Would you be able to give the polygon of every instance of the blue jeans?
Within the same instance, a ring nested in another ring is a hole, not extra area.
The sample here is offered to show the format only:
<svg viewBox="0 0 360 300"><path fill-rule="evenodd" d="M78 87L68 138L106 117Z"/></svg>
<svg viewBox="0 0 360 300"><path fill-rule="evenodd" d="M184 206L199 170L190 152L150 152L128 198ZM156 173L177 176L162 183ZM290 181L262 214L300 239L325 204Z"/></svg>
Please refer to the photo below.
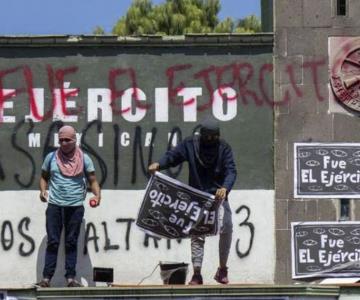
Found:
<svg viewBox="0 0 360 300"><path fill-rule="evenodd" d="M84 214L84 206L63 207L49 203L46 212L47 248L46 246L45 263L42 277L51 279L54 274L56 267L59 246L62 229L64 228L65 232L65 271L66 269L65 278L74 278L76 274L77 250L77 243Z"/></svg>

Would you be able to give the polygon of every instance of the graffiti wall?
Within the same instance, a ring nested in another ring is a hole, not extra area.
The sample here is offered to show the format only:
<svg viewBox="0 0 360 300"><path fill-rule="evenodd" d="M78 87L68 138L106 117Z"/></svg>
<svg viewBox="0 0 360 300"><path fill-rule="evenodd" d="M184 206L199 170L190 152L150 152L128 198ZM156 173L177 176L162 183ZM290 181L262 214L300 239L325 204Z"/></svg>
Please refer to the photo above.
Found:
<svg viewBox="0 0 360 300"><path fill-rule="evenodd" d="M104 190L103 195L103 202L101 206L94 209L87 205L79 242L78 265L78 276L84 284L93 286L92 275L92 267L105 267L114 268L114 282L121 284L137 284L152 272L160 261L167 261L191 263L189 239L179 240L154 239L148 236L135 225L137 214L141 203L143 191L114 191ZM26 286L41 278L46 240L44 211L47 205L37 200L38 192L3 192L3 206L0 227L1 232L0 251L2 286ZM229 275L233 283L272 282L274 262L274 241L273 232L274 220L273 191L235 191L230 199L233 216L234 232L229 261ZM215 284L214 277L218 262L218 236L206 238L203 279L208 284ZM58 268L53 280L53 285L64 286L64 252L60 250ZM160 271L158 266L153 275L143 281L142 284L161 284Z"/></svg>
<svg viewBox="0 0 360 300"><path fill-rule="evenodd" d="M47 153L57 147L57 129L63 124L73 125L78 131L78 142L94 161L97 175L103 189L103 204L97 209L87 208L82 232L79 256L79 275L91 283L91 267L114 267L116 282L136 283L149 274L159 261L190 261L189 240L177 241L157 240L145 235L134 224L148 178L147 165L160 158L161 154L195 131L200 121L211 115L220 122L222 136L232 146L238 170L238 178L230 198L233 211L234 234L230 260L231 278L236 282L272 282L274 261L273 156L273 132L272 55L270 47L254 46L171 48L133 47L127 48L103 47L79 48L75 47L5 48L0 49L0 193L2 209L0 213L0 262L2 266L0 276L2 282L15 285L28 284L39 278L42 269L45 238L44 213L45 207L38 199L38 182L42 160ZM217 237L209 239L204 264L205 281L211 282L217 266ZM183 165L164 173L187 183L187 166ZM161 282L157 273L144 283ZM63 279L60 266L55 280L60 285ZM13 279L8 276L10 271L15 274L24 274Z"/></svg>

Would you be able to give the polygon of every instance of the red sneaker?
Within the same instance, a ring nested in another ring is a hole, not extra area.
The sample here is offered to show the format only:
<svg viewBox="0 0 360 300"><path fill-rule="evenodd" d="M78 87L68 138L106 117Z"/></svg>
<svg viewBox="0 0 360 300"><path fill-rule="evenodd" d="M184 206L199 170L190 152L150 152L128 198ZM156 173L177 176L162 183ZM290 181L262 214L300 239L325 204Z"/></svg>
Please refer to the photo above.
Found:
<svg viewBox="0 0 360 300"><path fill-rule="evenodd" d="M191 281L190 280L189 285L202 285L203 283L203 279L201 274L193 274Z"/></svg>
<svg viewBox="0 0 360 300"><path fill-rule="evenodd" d="M218 268L218 269L214 277L215 280L219 283L223 284L227 284L229 283L228 276L228 268L226 267L224 268Z"/></svg>

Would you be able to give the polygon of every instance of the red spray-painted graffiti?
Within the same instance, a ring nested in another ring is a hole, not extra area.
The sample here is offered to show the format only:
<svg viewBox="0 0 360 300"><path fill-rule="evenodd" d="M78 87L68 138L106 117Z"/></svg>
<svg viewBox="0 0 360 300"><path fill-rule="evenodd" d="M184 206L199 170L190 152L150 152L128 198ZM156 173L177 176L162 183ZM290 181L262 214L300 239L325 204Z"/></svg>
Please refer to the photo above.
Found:
<svg viewBox="0 0 360 300"><path fill-rule="evenodd" d="M273 81L274 64L267 63L257 67L247 62L233 63L221 66L211 65L201 70L196 70L196 67L191 64L174 65L167 68L164 73L164 77L167 84L167 92L168 102L174 106L188 106L196 103L196 97L184 93L183 100L179 101L179 96L188 86L203 86L209 96L208 100L204 101L196 107L199 112L209 109L218 98L224 101L238 101L243 105L267 106L272 107L286 104L292 100L303 98L303 92L295 80L295 72L300 68L310 76L314 86L315 96L318 101L324 101L324 96L320 94L319 69L325 66L325 58L304 62L301 66L288 64L283 71L288 78L290 84L282 99L272 99L269 82ZM81 105L76 109L69 109L66 104L70 97L75 97L79 94L80 88L68 89L65 84L81 74L81 69L77 66L71 66L60 69L54 69L51 65L46 65L47 83L52 103L50 108L45 112L41 111L34 93L34 73L28 64L0 71L0 122L4 122L4 110L6 101L15 101L16 96L22 93L26 93L28 98L30 112L34 121L44 121L54 116L54 112L64 115L79 115L84 109ZM108 71L108 85L111 97L111 108L114 114L125 114L131 111L131 105L119 105L118 101L123 97L126 90L132 88L132 95L136 108L149 111L153 105L144 102L138 82L136 71L132 68L113 68ZM24 87L11 88L12 76L22 77L24 81ZM189 79L188 84L184 78Z"/></svg>

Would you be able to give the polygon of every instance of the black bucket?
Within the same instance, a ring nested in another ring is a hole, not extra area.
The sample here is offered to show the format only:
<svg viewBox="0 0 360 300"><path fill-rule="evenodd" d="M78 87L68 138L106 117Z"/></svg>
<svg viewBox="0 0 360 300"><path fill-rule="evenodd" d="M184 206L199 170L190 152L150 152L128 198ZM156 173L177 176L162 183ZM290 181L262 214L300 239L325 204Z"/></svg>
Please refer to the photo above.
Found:
<svg viewBox="0 0 360 300"><path fill-rule="evenodd" d="M188 270L188 265L187 263L165 262L160 262L161 277L165 285L166 284L185 284L186 282L186 278Z"/></svg>

